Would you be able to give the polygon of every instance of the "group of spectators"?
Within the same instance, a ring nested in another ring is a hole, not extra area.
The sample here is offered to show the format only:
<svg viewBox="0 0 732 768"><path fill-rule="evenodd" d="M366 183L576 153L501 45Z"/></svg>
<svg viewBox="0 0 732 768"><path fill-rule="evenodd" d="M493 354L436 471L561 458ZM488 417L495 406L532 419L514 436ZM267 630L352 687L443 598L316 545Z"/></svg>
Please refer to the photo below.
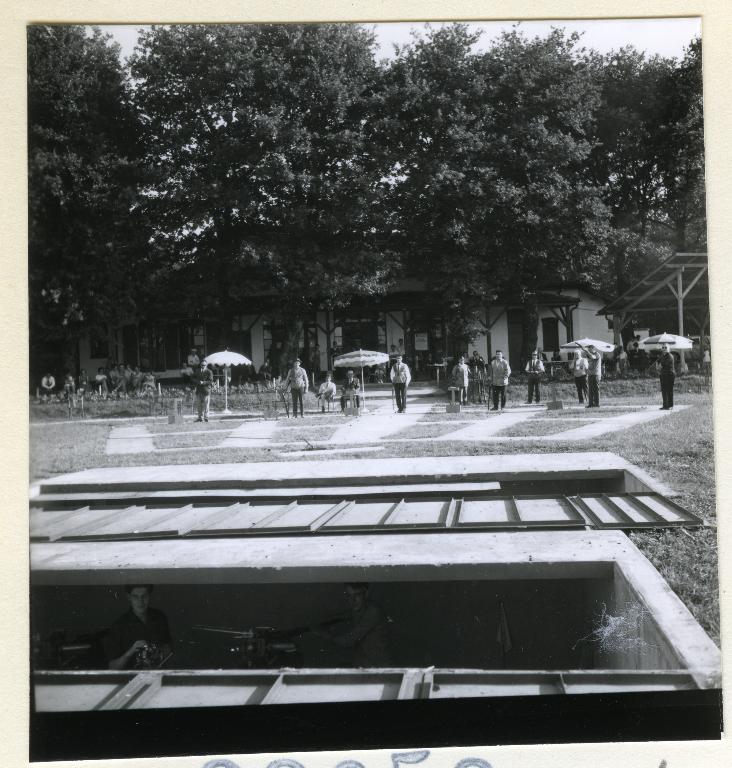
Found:
<svg viewBox="0 0 732 768"><path fill-rule="evenodd" d="M38 391L39 398L45 401L74 399L78 396L90 397L95 396L106 398L110 396L118 397L130 397L154 394L156 387L155 375L150 371L142 371L139 366L130 366L126 362L98 368L95 376L89 376L83 368L77 378L68 370L59 384L53 374L49 372L42 377Z"/></svg>
<svg viewBox="0 0 732 768"><path fill-rule="evenodd" d="M452 384L458 391L458 399L461 404L467 404L470 392L472 402L486 402L484 391L491 391L493 411L502 411L506 402L506 391L511 373L511 367L498 349L488 365L476 350L471 357L462 354L452 370ZM592 345L580 346L568 363L576 389L578 402L589 408L599 407L600 385L603 375L603 353ZM662 344L660 354L653 362L660 376L663 410L670 410L673 406L673 391L676 361L668 344ZM524 368L527 378L527 404L540 402L542 377L545 373L546 356L536 349Z"/></svg>

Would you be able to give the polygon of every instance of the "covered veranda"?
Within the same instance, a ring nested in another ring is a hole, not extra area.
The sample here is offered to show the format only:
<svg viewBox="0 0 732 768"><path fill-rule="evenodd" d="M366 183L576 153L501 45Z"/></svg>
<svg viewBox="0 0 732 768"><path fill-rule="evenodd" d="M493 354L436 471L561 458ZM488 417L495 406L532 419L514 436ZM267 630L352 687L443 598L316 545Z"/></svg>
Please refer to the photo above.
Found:
<svg viewBox="0 0 732 768"><path fill-rule="evenodd" d="M675 332L681 335L698 334L701 348L705 347L708 339L710 315L709 298L708 263L707 253L695 253L677 252L665 260L655 269L635 282L629 289L599 310L597 314L612 318L615 345L622 344L621 332L635 317L642 314L648 317L650 323L657 323L665 320L676 325L655 329L659 331Z"/></svg>

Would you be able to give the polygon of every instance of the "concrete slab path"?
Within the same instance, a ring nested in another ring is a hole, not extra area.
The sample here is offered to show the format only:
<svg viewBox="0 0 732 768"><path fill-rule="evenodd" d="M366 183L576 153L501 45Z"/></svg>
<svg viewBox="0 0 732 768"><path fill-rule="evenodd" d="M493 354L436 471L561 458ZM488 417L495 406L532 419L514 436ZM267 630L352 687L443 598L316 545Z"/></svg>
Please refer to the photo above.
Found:
<svg viewBox="0 0 732 768"><path fill-rule="evenodd" d="M135 426L131 427L116 427L112 429L108 437L105 449L106 454L111 455L126 454L130 454L155 451L153 439L146 426Z"/></svg>
<svg viewBox="0 0 732 768"><path fill-rule="evenodd" d="M349 445L379 441L417 423L425 414L430 412L434 403L418 401L408 402L406 412L401 414L395 413L390 401L358 417L353 419L337 429L328 442L335 445Z"/></svg>
<svg viewBox="0 0 732 768"><path fill-rule="evenodd" d="M246 422L232 431L220 444L220 448L260 447L269 443L278 425L278 421L274 420L264 420L256 422Z"/></svg>
<svg viewBox="0 0 732 768"><path fill-rule="evenodd" d="M664 411L655 406L650 406L643 410L607 418L600 419L591 423L551 435L541 437L545 440L558 440L567 441L588 440L603 435L659 419L669 415L672 411ZM679 411L684 410L690 406L679 405L674 410Z"/></svg>
<svg viewBox="0 0 732 768"><path fill-rule="evenodd" d="M458 440L477 441L494 436L501 431L527 420L544 409L535 409L524 408L520 410L504 410L503 413L494 412L487 414L485 419L478 420L468 426L432 439L439 441L453 441Z"/></svg>

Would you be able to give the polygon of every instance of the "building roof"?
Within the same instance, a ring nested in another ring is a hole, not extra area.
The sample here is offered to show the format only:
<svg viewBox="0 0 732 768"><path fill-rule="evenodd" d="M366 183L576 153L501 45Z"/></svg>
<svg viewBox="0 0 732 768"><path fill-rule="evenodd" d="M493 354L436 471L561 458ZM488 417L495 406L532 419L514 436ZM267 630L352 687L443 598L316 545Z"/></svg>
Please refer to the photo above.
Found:
<svg viewBox="0 0 732 768"><path fill-rule="evenodd" d="M708 267L707 253L688 253L678 252L667 258L655 269L636 282L625 292L598 310L597 315L619 315L634 312L653 312L673 310L677 308L679 284L681 287L683 304L686 309L708 309L709 304Z"/></svg>

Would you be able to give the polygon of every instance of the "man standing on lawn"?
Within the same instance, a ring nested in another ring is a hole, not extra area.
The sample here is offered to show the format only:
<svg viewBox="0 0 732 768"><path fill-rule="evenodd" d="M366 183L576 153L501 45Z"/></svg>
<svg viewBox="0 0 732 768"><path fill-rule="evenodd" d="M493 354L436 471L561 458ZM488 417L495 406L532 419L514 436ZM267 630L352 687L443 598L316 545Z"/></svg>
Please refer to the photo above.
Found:
<svg viewBox="0 0 732 768"><path fill-rule="evenodd" d="M411 375L408 365L402 361L402 355L398 354L394 365L390 373L390 377L393 384L397 408L397 413L404 413L406 409L406 397L407 389L411 380Z"/></svg>
<svg viewBox="0 0 732 768"><path fill-rule="evenodd" d="M531 405L534 395L538 404L540 401L540 377L545 371L543 363L538 355L538 351L533 351L531 359L527 364L525 369L528 374L528 403Z"/></svg>
<svg viewBox="0 0 732 768"><path fill-rule="evenodd" d="M496 350L495 357L491 363L492 390L493 400L493 411L499 410L502 412L505 407L506 399L506 387L508 384L511 371L508 361L504 360L503 355L501 350Z"/></svg>
<svg viewBox="0 0 732 768"><path fill-rule="evenodd" d="M599 407L599 385L602 375L602 354L592 345L585 347L579 345L582 350L586 352L588 360L588 398L589 402L586 408Z"/></svg>
<svg viewBox="0 0 732 768"><path fill-rule="evenodd" d="M675 363L673 355L670 353L668 344L664 343L661 346L661 356L658 362L658 366L660 370L660 382L663 404L660 410L669 410L673 408L673 393L675 378Z"/></svg>
<svg viewBox="0 0 732 768"><path fill-rule="evenodd" d="M209 418L210 398L211 389L213 385L213 373L204 360L203 364L199 364L194 372L195 389L197 408L197 422L203 421L208 422Z"/></svg>
<svg viewBox="0 0 732 768"><path fill-rule="evenodd" d="M292 367L288 373L284 383L285 388L290 387L293 407L293 418L297 418L297 408L299 403L301 418L304 418L303 401L303 394L308 391L308 379L306 371L302 368L300 359L296 359L293 363Z"/></svg>

